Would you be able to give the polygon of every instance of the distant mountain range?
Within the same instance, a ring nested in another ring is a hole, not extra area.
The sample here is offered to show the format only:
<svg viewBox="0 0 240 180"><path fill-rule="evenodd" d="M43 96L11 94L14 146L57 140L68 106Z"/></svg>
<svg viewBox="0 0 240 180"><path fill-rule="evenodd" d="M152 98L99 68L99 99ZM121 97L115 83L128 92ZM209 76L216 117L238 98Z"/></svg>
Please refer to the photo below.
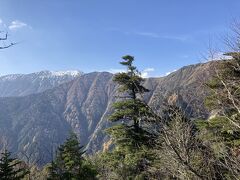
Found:
<svg viewBox="0 0 240 180"><path fill-rule="evenodd" d="M109 138L103 130L112 125L107 120L109 115L112 111L111 104L117 100L118 91L117 86L112 80L114 75L107 72L97 72L85 74L80 72L70 73L55 73L47 71L25 75L12 75L0 77L0 109L0 147L1 148L5 142L11 150L24 158L23 153L32 154L31 159L34 161L40 160L41 164L51 161L55 150L58 145L63 143L70 131L77 133L81 143L85 145L89 153L93 153L102 150L107 143ZM172 96L181 103L184 104L189 114L193 117L207 118L208 113L203 104L206 92L201 84L205 82L212 76L212 66L214 62L200 64L187 66L165 77L157 78L147 78L144 85L151 91L145 95L144 99L151 107L157 111L161 110L161 106L166 98Z"/></svg>
<svg viewBox="0 0 240 180"><path fill-rule="evenodd" d="M24 96L31 94L34 94L42 92L48 89L51 89L57 86L66 82L68 82L82 75L83 73L79 71L73 70L75 71L44 71L28 74L15 74L3 76L0 77L0 97Z"/></svg>

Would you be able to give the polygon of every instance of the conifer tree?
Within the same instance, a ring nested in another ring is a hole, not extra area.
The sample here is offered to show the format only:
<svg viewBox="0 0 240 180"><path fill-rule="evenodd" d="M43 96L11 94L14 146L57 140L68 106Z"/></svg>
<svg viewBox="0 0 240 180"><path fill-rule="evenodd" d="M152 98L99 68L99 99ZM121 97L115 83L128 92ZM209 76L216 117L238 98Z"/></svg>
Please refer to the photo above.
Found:
<svg viewBox="0 0 240 180"><path fill-rule="evenodd" d="M227 53L233 57L231 60L222 61L217 63L215 69L216 72L214 77L207 83L208 90L210 91L210 95L205 99L205 104L208 109L213 112L218 112L213 116L207 121L198 121L199 128L207 130L208 134L207 136L209 141L223 143L231 148L239 147L240 143L240 81L240 53Z"/></svg>
<svg viewBox="0 0 240 180"><path fill-rule="evenodd" d="M240 25L238 21L234 21L231 28L232 32L230 36L225 38L225 42L228 47L230 52L226 53L225 56L230 56L227 59L216 63L215 69L214 76L207 84L208 89L210 92L210 96L207 97L206 101L206 105L210 111L218 111L214 118L211 118L208 125L209 130L215 134L218 134L225 142L228 146L235 147L239 149L240 141L240 42Z"/></svg>
<svg viewBox="0 0 240 180"><path fill-rule="evenodd" d="M63 179L66 180L80 180L95 179L96 172L85 162L83 155L85 153L84 148L82 145L81 147L77 138L76 134L72 133L71 133L69 138L67 139L65 143L58 148L58 151L55 159L52 163L51 167L50 168L50 175L48 179L57 180Z"/></svg>
<svg viewBox="0 0 240 180"><path fill-rule="evenodd" d="M144 80L140 75L140 74L135 66L133 66L134 57L128 55L123 57L123 61L119 63L127 67L127 72L120 73L116 75L115 74L114 81L117 82L120 86L119 91L127 94L124 101L117 102L112 106L114 107L116 111L111 115L110 120L115 121L123 120L123 119L127 121L132 121L133 125L134 125L134 129L137 133L140 127L140 117L143 117L147 111L146 106L144 102L138 98L138 95L141 95L149 91L149 90L145 88L142 84Z"/></svg>
<svg viewBox="0 0 240 180"><path fill-rule="evenodd" d="M1 152L0 165L0 179L3 180L19 180L24 178L28 173L28 172L25 168L21 168L20 164L22 163L18 160L14 158L11 158L11 153L6 150L2 153Z"/></svg>
<svg viewBox="0 0 240 180"><path fill-rule="evenodd" d="M143 174L149 162L150 158L150 152L149 148L153 145L154 134L150 131L151 127L151 121L155 119L152 112L149 107L144 101L143 97L145 93L150 91L143 86L144 79L142 78L140 73L137 69L133 64L134 60L133 56L128 55L121 58L124 60L119 63L126 67L127 71L115 75L114 80L119 86L120 98L121 100L113 104L114 111L109 118L110 121L117 122L121 122L108 129L107 130L111 137L114 143L114 148L112 152L108 152L103 155L103 160L114 173L117 178L123 179L140 178L140 176L144 176ZM111 162L108 161L111 159Z"/></svg>
<svg viewBox="0 0 240 180"><path fill-rule="evenodd" d="M207 83L207 89L210 93L206 100L205 104L209 110L213 112L217 112L206 121L200 121L197 123L198 127L201 131L201 138L209 144L214 151L216 155L219 159L224 168L226 169L225 176L227 175L229 179L240 179L240 161L239 157L240 153L240 51L239 38L240 29L240 25L234 27L234 35L230 39L228 38L227 42L229 46L232 50L232 52L224 54L231 57L225 60L220 61L216 64L214 68L215 70L213 78Z"/></svg>
<svg viewBox="0 0 240 180"><path fill-rule="evenodd" d="M119 63L127 68L127 71L118 74L114 76L114 81L120 85L119 92L124 95L120 98L124 100L122 100L117 102L113 104L114 112L109 118L110 121L116 122L120 121L123 122L123 126L116 126L109 130L110 134L112 133L116 136L122 136L120 135L131 136L129 140L138 140L134 142L138 143L137 141L146 140L142 135L151 135L145 130L147 129L145 125L148 122L154 117L150 109L143 99L143 94L150 91L142 85L144 81L140 73L137 69L133 64L134 60L134 56L127 55L121 58L124 60ZM114 132L112 131L117 130ZM118 137L121 139L123 138Z"/></svg>

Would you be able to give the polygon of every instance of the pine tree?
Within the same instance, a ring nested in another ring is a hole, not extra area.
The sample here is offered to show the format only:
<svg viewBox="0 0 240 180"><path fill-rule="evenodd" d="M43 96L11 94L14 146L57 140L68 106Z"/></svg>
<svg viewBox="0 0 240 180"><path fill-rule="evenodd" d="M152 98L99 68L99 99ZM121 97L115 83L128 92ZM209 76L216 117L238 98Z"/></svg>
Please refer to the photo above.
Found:
<svg viewBox="0 0 240 180"><path fill-rule="evenodd" d="M109 119L113 121L117 121L121 120L132 121L133 125L137 133L140 127L140 117L144 117L147 112L146 104L141 100L137 97L137 95L141 95L149 91L149 90L145 88L142 84L144 80L140 75L140 74L135 66L133 66L134 57L128 55L123 57L123 61L119 63L127 67L127 72L120 73L118 74L114 77L114 81L118 83L121 87L120 86L119 91L123 93L127 93L126 100L118 102L117 102L112 106L114 107L116 111L111 116Z"/></svg>
<svg viewBox="0 0 240 180"><path fill-rule="evenodd" d="M150 91L143 86L144 79L142 78L140 73L137 69L133 64L134 60L134 56L127 55L127 56L122 57L123 61L119 63L127 68L127 71L118 74L114 76L114 81L119 84L119 91L121 95L120 97L121 101L119 101L113 104L114 111L109 118L110 121L117 122L121 122L106 130L111 136L115 147L112 152L108 152L103 155L103 162L109 165L108 167L115 173L118 178L123 179L140 178L140 176L144 176L143 174L149 162L150 158L150 147L152 147L154 138L154 133L151 132L151 121L155 119L152 112L149 107L144 101L143 97L145 93ZM108 161L112 158L111 162Z"/></svg>
<svg viewBox="0 0 240 180"><path fill-rule="evenodd" d="M122 101L117 102L113 104L114 112L109 118L110 121L117 122L122 121L122 125L118 126L118 125L114 127L109 129L110 134L114 135L116 139L123 139L119 136L123 135L126 139L130 137L130 141L134 141L136 146L139 146L140 141L146 141L143 135L150 135L146 130L146 123L151 121L153 118L153 114L151 110L145 102L144 102L143 98L143 94L150 91L142 85L144 81L140 73L137 69L133 64L134 60L134 56L127 55L122 58L124 60L120 64L127 67L127 71L116 75L115 74L114 81L120 85L119 92L123 94Z"/></svg>
<svg viewBox="0 0 240 180"><path fill-rule="evenodd" d="M85 153L84 148L82 145L81 147L77 138L76 134L72 133L71 133L69 138L67 139L65 143L58 148L58 151L55 159L52 163L50 169L50 175L49 179L58 180L62 179L67 180L80 180L95 179L96 172L85 162L83 155Z"/></svg>
<svg viewBox="0 0 240 180"><path fill-rule="evenodd" d="M19 180L24 178L28 173L28 171L24 168L22 168L20 167L21 163L20 161L14 158L11 158L11 153L6 150L2 153L1 152L0 167L0 179L3 180Z"/></svg>

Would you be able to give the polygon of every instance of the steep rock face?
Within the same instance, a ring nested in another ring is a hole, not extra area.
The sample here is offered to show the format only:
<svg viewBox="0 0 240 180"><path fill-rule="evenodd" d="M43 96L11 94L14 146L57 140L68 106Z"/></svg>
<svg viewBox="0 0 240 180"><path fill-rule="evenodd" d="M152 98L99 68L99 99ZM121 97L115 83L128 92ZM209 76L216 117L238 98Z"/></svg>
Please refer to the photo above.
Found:
<svg viewBox="0 0 240 180"><path fill-rule="evenodd" d="M82 75L83 73L79 71L42 71L40 72L28 74L17 74L2 76L0 78L0 97L4 97L23 96L39 93L44 91L48 89L51 89L59 85L70 81Z"/></svg>
<svg viewBox="0 0 240 180"><path fill-rule="evenodd" d="M174 100L181 104L181 106L185 108L186 112L192 117L197 118L205 118L208 116L208 112L204 106L204 100L207 94L204 84L206 82L209 80L213 73L212 68L215 62L210 62L203 64L198 64L184 67L177 71L167 76L159 78L150 78L146 80L144 85L151 91L145 95L144 99L150 106L154 111L161 113L161 108L163 104L165 99L174 94L180 94ZM106 119L113 109L108 108L103 116L100 120L95 130L90 139L87 147L89 152L95 152L100 149L103 149L102 145L110 140L106 134L103 130L110 126L110 123ZM110 103L110 107L115 100Z"/></svg>
<svg viewBox="0 0 240 180"><path fill-rule="evenodd" d="M33 159L36 160L41 157L42 165L52 159L52 154L58 145L64 141L71 130L77 133L82 144L87 144L98 123L108 106L109 99L115 91L115 86L112 81L113 74L107 73L91 73L82 76L71 82L62 85L58 87L39 94L31 95L23 97L4 98L0 98L0 127L1 125L0 135L3 139L1 145L3 146L5 141L11 150L18 153L21 157L21 152L26 152L30 154L34 154Z"/></svg>
<svg viewBox="0 0 240 180"><path fill-rule="evenodd" d="M206 117L208 114L204 106L204 99L207 94L206 88L204 83L208 81L214 72L213 67L216 62L210 62L208 63L192 65L184 67L173 73L163 78L159 79L158 85L154 91L152 96L149 102L149 106L156 107L162 104L162 100L166 98L170 95L174 93L180 94L183 100L187 102L189 106L190 106L194 109L193 116L195 117L197 116Z"/></svg>
<svg viewBox="0 0 240 180"><path fill-rule="evenodd" d="M112 81L113 74L108 73L92 73L85 75L73 82L71 87L68 91L67 96L65 108L64 115L65 120L69 123L74 131L75 132L80 135L80 139L84 144L88 143L88 139L96 128L98 122L102 117L108 107L109 102L113 96L116 87Z"/></svg>
<svg viewBox="0 0 240 180"><path fill-rule="evenodd" d="M3 137L1 145L8 144L11 150L21 155L21 151L34 154L32 160L42 159L40 165L50 161L57 146L64 141L70 131L74 131L78 136L82 144L85 144L88 152L95 152L103 149L103 144L110 141L104 130L111 125L107 120L112 110L111 106L117 99L118 94L117 89L117 85L112 81L113 75L106 72L100 73L96 72L83 75L69 82L35 95L30 95L23 97L0 98L0 136ZM161 110L162 101L174 93L181 94L181 99L187 102L186 106L192 117L205 117L209 114L203 106L203 102L206 92L201 85L209 79L211 75L212 63L194 65L185 67L165 77L157 78L150 78L145 80L145 86L151 91L144 96L145 101L156 111Z"/></svg>

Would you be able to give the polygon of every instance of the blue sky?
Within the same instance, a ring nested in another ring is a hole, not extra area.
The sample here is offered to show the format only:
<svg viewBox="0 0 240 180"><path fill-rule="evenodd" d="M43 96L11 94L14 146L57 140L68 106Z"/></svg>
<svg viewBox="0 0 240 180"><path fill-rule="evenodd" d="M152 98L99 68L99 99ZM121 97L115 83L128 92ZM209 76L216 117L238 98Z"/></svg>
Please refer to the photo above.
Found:
<svg viewBox="0 0 240 180"><path fill-rule="evenodd" d="M137 66L150 76L160 76L186 65L200 62L203 54L206 52L209 39L218 39L219 36L227 32L229 25L233 19L240 17L240 0L234 0L155 0L63 0L0 0L0 26L2 30L9 31L10 37L8 42L19 42L19 44L11 48L0 51L0 75L15 73L27 73L44 70L62 70L77 69L85 72L98 71L115 71L122 68L118 63L123 55L130 54L135 56Z"/></svg>

